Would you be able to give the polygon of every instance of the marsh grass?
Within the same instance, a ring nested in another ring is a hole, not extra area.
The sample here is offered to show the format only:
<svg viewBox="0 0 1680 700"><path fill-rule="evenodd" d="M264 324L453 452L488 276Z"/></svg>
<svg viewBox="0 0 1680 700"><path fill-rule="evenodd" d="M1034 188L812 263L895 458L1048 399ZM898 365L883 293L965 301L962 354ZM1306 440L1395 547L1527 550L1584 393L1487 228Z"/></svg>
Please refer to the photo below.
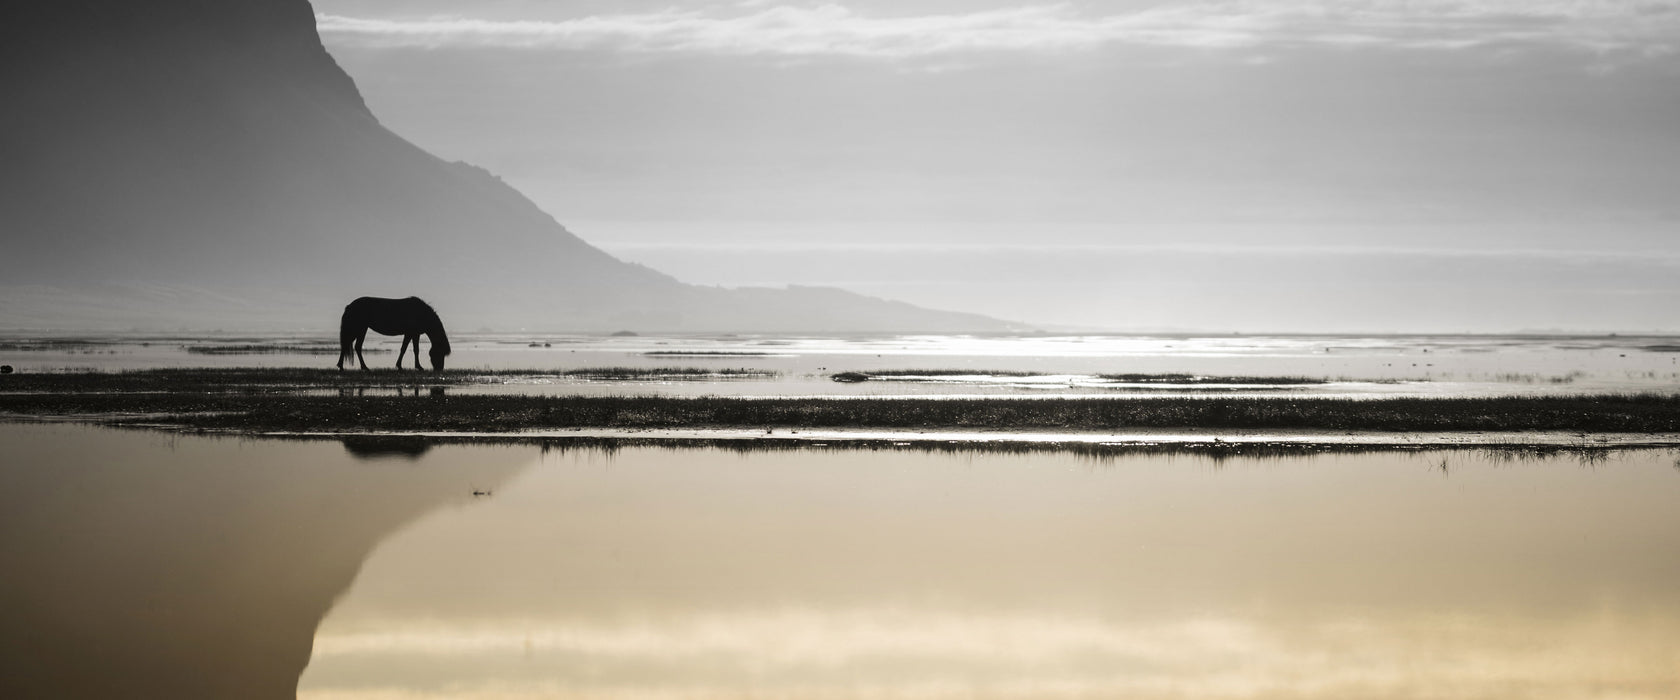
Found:
<svg viewBox="0 0 1680 700"><path fill-rule="evenodd" d="M325 345L268 344L242 344L240 345L184 345L181 349L190 354L217 355L303 354L308 355L339 355L340 347ZM387 348L364 347L363 354L380 354L393 352Z"/></svg>
<svg viewBox="0 0 1680 700"><path fill-rule="evenodd" d="M550 373L571 378L597 380L648 380L667 379L690 380L772 378L781 375L779 371L750 368L720 368L674 367L651 368L643 367L601 367L572 369Z"/></svg>
<svg viewBox="0 0 1680 700"><path fill-rule="evenodd" d="M1101 466L1128 457L1163 455L1200 457L1217 464L1236 459L1254 462L1294 460L1313 456L1388 453L1399 450L1430 456L1467 454L1478 461L1509 465L1566 458L1588 468L1643 448L1566 445L1479 445L1466 447L1351 444L1312 442L1232 442L1216 440L1163 443L1056 441L881 439L812 440L793 437L766 437L746 439L599 437L590 436L526 438L494 436L426 438L441 443L494 444L536 444L545 454L581 452L612 454L627 448L672 450L713 449L744 454L825 451L863 452L904 451L958 455L985 454L1071 454ZM320 440L313 437L285 437L300 440Z"/></svg>
<svg viewBox="0 0 1680 700"><path fill-rule="evenodd" d="M1680 397L1661 395L1353 399L1256 397L1067 399L795 398L757 399L715 397L470 395L382 396L322 396L280 391L253 398L256 389L212 392L94 393L91 387L72 391L0 394L0 412L26 416L96 414L171 415L174 423L193 428L263 431L508 431L574 428L801 428L919 430L1098 431L1187 428L1423 432L1466 431L1550 431L1638 433L1680 432Z"/></svg>
<svg viewBox="0 0 1680 700"><path fill-rule="evenodd" d="M1098 378L1115 382L1149 384L1157 383L1198 385L1203 384L1244 385L1318 385L1330 383L1327 379L1297 376L1211 376L1169 373L1165 374L1147 374L1125 373L1123 374L1097 374Z"/></svg>
<svg viewBox="0 0 1680 700"><path fill-rule="evenodd" d="M5 342L0 342L0 351L17 352L53 352L57 351L68 352L112 344L104 341L77 339L42 339Z"/></svg>
<svg viewBox="0 0 1680 700"><path fill-rule="evenodd" d="M1543 384L1561 385L1570 384L1589 375L1585 372L1577 370L1561 375L1553 375L1547 376L1534 373L1518 373L1512 372L1500 373L1493 376L1496 381L1504 383Z"/></svg>
<svg viewBox="0 0 1680 700"><path fill-rule="evenodd" d="M109 372L86 371L21 373L7 376L0 384L0 392L211 392L272 393L314 389L431 387L480 384L551 377L590 380L639 380L668 379L698 381L711 379L730 380L778 376L776 371L746 368L650 367L614 367L555 369L452 369L443 372L400 370L384 367L367 371L307 368L167 368Z"/></svg>
<svg viewBox="0 0 1680 700"><path fill-rule="evenodd" d="M662 356L669 357L775 357L778 353L749 351L721 351L699 350L657 350L642 353L646 356L658 357Z"/></svg>
<svg viewBox="0 0 1680 700"><path fill-rule="evenodd" d="M445 430L498 432L562 428L805 428L918 430L1105 431L1164 428L1351 430L1410 432L1471 431L1550 431L1644 433L1680 432L1680 396L1649 394L1571 396L1353 399L1325 397L922 398L918 397L778 398L522 395L447 395L440 387L547 376L610 377L759 376L761 370L676 367L636 368L610 367L564 370L347 371L295 368L155 369L121 372L18 373L0 377L0 412L18 416L167 415L180 425L196 428L259 431L400 431ZM321 395L304 389L414 388L415 395Z"/></svg>
<svg viewBox="0 0 1680 700"><path fill-rule="evenodd" d="M1326 385L1330 380L1300 376L1251 377L1247 376L1210 376L1181 373L1104 373L1089 376L1103 381L1132 384L1193 385ZM835 381L848 383L873 380L900 381L915 381L919 379L970 376L1012 378L1059 376L1059 373L1009 370L950 369L894 369L840 372L829 376Z"/></svg>
<svg viewBox="0 0 1680 700"><path fill-rule="evenodd" d="M124 352L113 347L121 344L113 341L67 338L56 339L25 340L0 343L0 352L59 353L70 355L112 355Z"/></svg>
<svg viewBox="0 0 1680 700"><path fill-rule="evenodd" d="M872 370L865 373L856 373L871 377L933 377L966 376L1023 377L1048 376L1052 373L1030 371L1006 370L985 370L948 368L949 369L894 369Z"/></svg>

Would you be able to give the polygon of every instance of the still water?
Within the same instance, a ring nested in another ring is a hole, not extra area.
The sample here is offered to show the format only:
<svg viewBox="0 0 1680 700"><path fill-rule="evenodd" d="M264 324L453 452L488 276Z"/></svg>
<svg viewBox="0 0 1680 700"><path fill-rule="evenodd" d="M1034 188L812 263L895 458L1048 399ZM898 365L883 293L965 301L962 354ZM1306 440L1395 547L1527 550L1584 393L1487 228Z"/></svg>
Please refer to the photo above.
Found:
<svg viewBox="0 0 1680 700"><path fill-rule="evenodd" d="M1140 454L1098 459L1062 453L941 453L902 449L547 448L531 445L437 445L403 440L291 441L216 439L71 426L0 424L0 697L597 698L1671 698L1680 696L1680 477L1673 451L1629 451L1591 459L1468 452L1394 452L1216 460L1187 454Z"/></svg>

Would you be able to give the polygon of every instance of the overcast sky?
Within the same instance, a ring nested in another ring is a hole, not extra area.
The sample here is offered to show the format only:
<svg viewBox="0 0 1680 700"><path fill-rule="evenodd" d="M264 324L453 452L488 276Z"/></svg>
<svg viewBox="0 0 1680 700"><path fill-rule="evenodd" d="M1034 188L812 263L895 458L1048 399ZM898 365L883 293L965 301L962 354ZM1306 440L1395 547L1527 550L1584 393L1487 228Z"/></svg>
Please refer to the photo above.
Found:
<svg viewBox="0 0 1680 700"><path fill-rule="evenodd" d="M1036 3L1023 0L873 0L793 2L314 0L324 40L388 126L442 157L479 164L503 176L589 242L702 284L829 284L924 304L1038 322L1134 329L1351 330L1680 329L1680 4L1680 0L1129 0Z"/></svg>

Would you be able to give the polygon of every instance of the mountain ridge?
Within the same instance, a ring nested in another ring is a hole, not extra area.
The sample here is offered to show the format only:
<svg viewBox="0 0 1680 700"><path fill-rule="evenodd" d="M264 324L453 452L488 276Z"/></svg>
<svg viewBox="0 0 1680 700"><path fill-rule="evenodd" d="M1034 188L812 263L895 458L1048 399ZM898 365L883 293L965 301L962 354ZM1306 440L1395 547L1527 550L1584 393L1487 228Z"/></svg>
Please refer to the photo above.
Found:
<svg viewBox="0 0 1680 700"><path fill-rule="evenodd" d="M97 307L78 310L71 300L84 297L105 313L139 298L99 300L91 288L159 286L203 290L200 302L142 315L170 327L292 327L316 318L323 327L336 322L337 308L355 296L423 296L462 326L567 330L920 331L1002 331L1016 326L975 314L935 311L837 290L721 289L688 285L650 268L622 261L584 241L488 169L435 157L383 126L321 42L306 0L169 0L149 4L109 0L59 0L7 10L0 41L0 87L17 98L0 115L0 225L8 235L0 276L12 290L0 296L0 327L37 327L44 317L67 327L110 324ZM30 300L51 299L55 289L64 293L51 314Z"/></svg>

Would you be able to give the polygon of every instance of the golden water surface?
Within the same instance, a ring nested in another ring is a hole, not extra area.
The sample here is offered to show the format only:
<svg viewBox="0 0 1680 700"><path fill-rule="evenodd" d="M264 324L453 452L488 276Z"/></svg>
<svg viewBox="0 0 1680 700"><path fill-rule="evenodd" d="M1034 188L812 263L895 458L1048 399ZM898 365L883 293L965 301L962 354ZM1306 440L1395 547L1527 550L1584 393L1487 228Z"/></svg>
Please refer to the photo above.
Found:
<svg viewBox="0 0 1680 700"><path fill-rule="evenodd" d="M1680 698L1680 473L1669 451L1517 459L1478 453L1380 453L1214 461L1197 456L1141 455L1098 460L1065 454L965 454L824 448L782 451L634 448L610 451L382 443L223 441L51 426L0 426L0 545L7 564L0 692L4 697L181 697L424 698Z"/></svg>

